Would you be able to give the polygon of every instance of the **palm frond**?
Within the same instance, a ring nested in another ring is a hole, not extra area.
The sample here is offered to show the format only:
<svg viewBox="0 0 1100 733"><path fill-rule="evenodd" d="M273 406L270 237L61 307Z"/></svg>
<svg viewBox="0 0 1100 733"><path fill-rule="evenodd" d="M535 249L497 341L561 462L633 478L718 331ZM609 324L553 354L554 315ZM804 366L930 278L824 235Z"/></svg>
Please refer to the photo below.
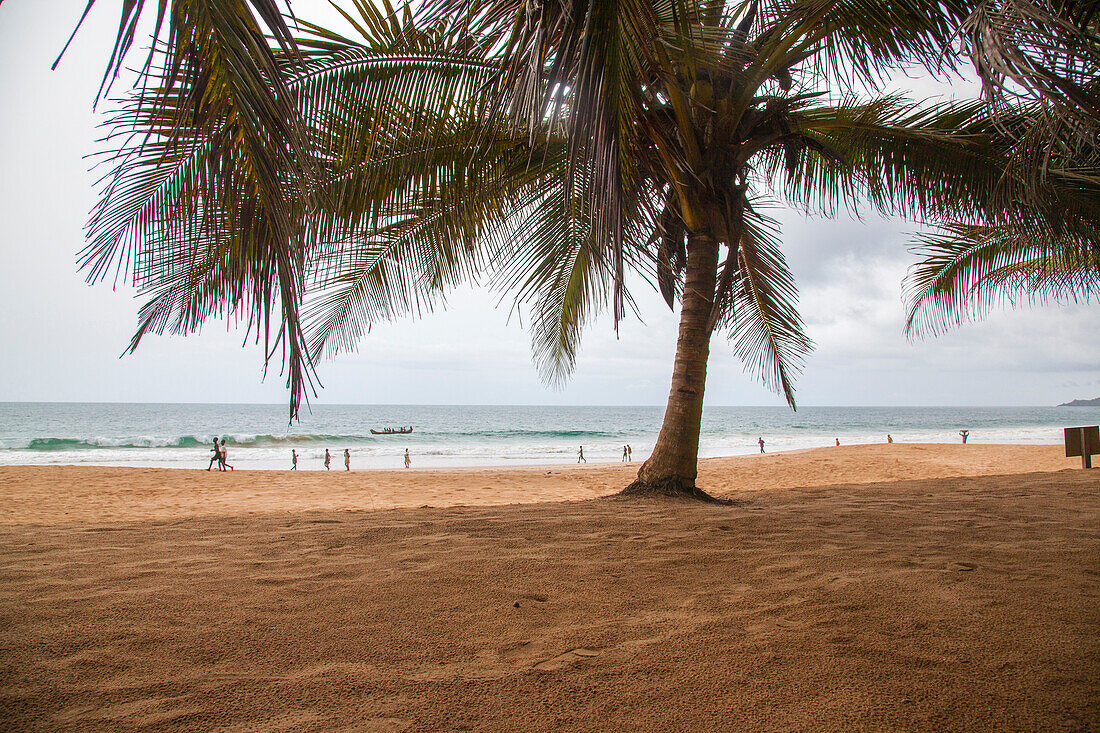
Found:
<svg viewBox="0 0 1100 733"><path fill-rule="evenodd" d="M942 227L938 232L922 236L914 251L923 259L911 268L904 284L908 308L905 330L910 338L942 333L951 326L983 317L993 307L1005 303L1013 305L1021 298L1034 302L1100 299L1100 247L1074 241L1047 230L1044 235L1010 225L972 226L954 224Z"/></svg>
<svg viewBox="0 0 1100 733"><path fill-rule="evenodd" d="M156 61L158 44L167 51L168 61L165 66L178 72L186 70L183 76L167 75L171 82L165 91L174 91L176 80L185 88L195 87L202 65L187 67L183 60L195 40L194 18L206 15L218 18L227 27L238 25L249 29L251 36L263 28L272 36L283 51L294 51L294 39L282 10L277 0L175 0L170 3L165 0L157 0L154 29L141 74L149 75ZM146 13L146 0L124 0L120 12L119 28L98 94L101 99L108 94L112 83L119 75L134 41L140 20ZM274 68L274 57L266 43L261 48L255 44L255 38L241 35L242 45L237 56L239 61L267 67L268 71ZM56 68L97 0L87 0L86 6L52 68ZM258 51L258 56L248 56Z"/></svg>
<svg viewBox="0 0 1100 733"><path fill-rule="evenodd" d="M537 178L527 165L531 154L523 136L482 148L495 158L481 157L475 165L468 159L467 134L456 131L449 146L435 145L422 163L424 171L434 166L439 175L429 176L431 186L417 185L412 195L401 186L389 201L384 223L344 240L326 240L314 262L311 298L306 307L312 354L318 357L349 349L375 323L431 310L455 286L475 279L506 244L495 222L510 221L525 207L531 182Z"/></svg>
<svg viewBox="0 0 1100 733"><path fill-rule="evenodd" d="M999 135L988 119L981 103L944 104L922 107L898 97L885 97L867 103L850 97L837 104L807 107L793 115L792 130L802 135L795 162L773 149L762 154L762 167L774 178L785 180L788 198L800 206L832 213L840 206L853 208L866 201L885 213L928 219L964 214L995 218L1001 214L1008 191L999 198L991 195L1007 184L1003 174L1010 158L995 144Z"/></svg>
<svg viewBox="0 0 1100 733"><path fill-rule="evenodd" d="M955 0L940 3L933 9L927 3L913 0L885 3L861 0L765 0L759 3L761 20L754 44L755 64L764 76L771 76L795 59L806 58L813 75L850 88L855 85L877 87L891 70L910 65L919 65L933 71L946 72L951 70L952 57L943 53L969 12L969 3ZM737 12L744 12L753 2L743 0L734 6Z"/></svg>
<svg viewBox="0 0 1100 733"><path fill-rule="evenodd" d="M1048 0L981 0L974 8L960 28L963 52L970 58L983 83L983 93L996 106L1000 106L1019 93L1044 100L1056 108L1061 116L1095 131L1100 114L1100 88L1096 85L1100 74L1100 36L1097 32L1097 12L1100 8L1094 0L1071 0L1067 2L1052 2Z"/></svg>
<svg viewBox="0 0 1100 733"><path fill-rule="evenodd" d="M595 173L570 164L567 154L559 158L554 175L544 175L519 214L505 223L500 235L501 248L494 253L494 287L503 292L515 292L517 306L528 306L531 316L532 347L535 361L544 380L555 386L561 385L572 371L582 330L608 301L615 265L605 232L601 232L586 201L596 177Z"/></svg>
<svg viewBox="0 0 1100 733"><path fill-rule="evenodd" d="M132 92L129 102L112 118L113 136L124 141L107 155L117 163L106 179L105 194L89 223L90 244L81 256L92 280L106 277L113 268L136 268L130 273L139 289L156 286L156 280L171 281L184 253L201 247L211 231L221 228L236 242L224 267L228 278L236 278L228 291L203 299L205 315L236 312L270 355L283 348L293 416L311 382L309 357L304 348L297 314L305 263L305 250L300 223L293 214L308 205L315 171L303 145L298 116L276 67L274 54L247 5L229 0L172 4L169 29L171 39L156 69L147 64L146 77L155 80ZM123 52L131 41L122 36L117 49ZM275 7L264 0L265 12ZM161 19L167 5L160 3Z"/></svg>
<svg viewBox="0 0 1100 733"><path fill-rule="evenodd" d="M750 373L762 380L767 387L782 395L791 407L795 408L794 382L813 346L812 340L805 334L801 318L797 311L797 289L769 220L750 208L747 212L738 247L736 285L732 292L732 301L725 312L724 321L734 352Z"/></svg>

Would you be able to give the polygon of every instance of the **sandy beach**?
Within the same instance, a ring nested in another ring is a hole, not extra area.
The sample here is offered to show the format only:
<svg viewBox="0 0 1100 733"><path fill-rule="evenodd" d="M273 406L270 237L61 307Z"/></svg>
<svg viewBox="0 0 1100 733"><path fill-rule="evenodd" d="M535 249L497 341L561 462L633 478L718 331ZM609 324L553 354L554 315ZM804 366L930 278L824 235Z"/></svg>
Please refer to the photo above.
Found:
<svg viewBox="0 0 1100 733"><path fill-rule="evenodd" d="M699 486L735 501L729 506L610 497L638 468L615 464L437 471L217 472L57 466L0 468L0 730L57 730L581 730L1096 730L1100 724L1100 470L1085 472L1057 446L861 445L701 461Z"/></svg>

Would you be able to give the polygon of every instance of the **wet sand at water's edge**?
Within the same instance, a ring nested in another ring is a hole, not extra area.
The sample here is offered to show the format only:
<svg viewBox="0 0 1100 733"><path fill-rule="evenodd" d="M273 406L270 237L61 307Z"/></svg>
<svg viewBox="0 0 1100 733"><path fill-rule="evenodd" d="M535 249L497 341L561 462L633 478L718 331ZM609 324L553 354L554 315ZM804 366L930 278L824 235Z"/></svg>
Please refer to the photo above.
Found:
<svg viewBox="0 0 1100 733"><path fill-rule="evenodd" d="M1082 471L1055 446L892 445L833 448L702 461L699 484L734 504L606 498L629 481L638 464L391 472L217 472L73 467L0 467L0 730L15 730L566 730L1100 730L1100 470Z"/></svg>

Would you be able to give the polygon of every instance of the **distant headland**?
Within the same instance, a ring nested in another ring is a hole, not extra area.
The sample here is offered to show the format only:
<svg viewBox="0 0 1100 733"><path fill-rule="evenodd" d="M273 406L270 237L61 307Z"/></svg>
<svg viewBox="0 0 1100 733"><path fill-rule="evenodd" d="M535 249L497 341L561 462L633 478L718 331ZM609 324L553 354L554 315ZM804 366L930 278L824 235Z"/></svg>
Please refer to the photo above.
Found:
<svg viewBox="0 0 1100 733"><path fill-rule="evenodd" d="M1100 407L1100 397L1096 398L1090 399L1075 399L1069 402L1058 405L1060 407L1068 406L1075 407L1083 406L1096 407Z"/></svg>

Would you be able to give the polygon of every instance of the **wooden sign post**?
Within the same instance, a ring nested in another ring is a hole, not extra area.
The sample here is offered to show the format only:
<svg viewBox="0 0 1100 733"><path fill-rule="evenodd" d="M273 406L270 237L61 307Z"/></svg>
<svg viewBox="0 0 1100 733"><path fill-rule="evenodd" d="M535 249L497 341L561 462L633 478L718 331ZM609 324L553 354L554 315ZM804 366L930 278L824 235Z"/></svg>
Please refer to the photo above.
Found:
<svg viewBox="0 0 1100 733"><path fill-rule="evenodd" d="M1086 426L1084 427L1072 427L1064 429L1066 457L1082 456L1082 468L1092 468L1091 455L1100 453L1100 426Z"/></svg>

